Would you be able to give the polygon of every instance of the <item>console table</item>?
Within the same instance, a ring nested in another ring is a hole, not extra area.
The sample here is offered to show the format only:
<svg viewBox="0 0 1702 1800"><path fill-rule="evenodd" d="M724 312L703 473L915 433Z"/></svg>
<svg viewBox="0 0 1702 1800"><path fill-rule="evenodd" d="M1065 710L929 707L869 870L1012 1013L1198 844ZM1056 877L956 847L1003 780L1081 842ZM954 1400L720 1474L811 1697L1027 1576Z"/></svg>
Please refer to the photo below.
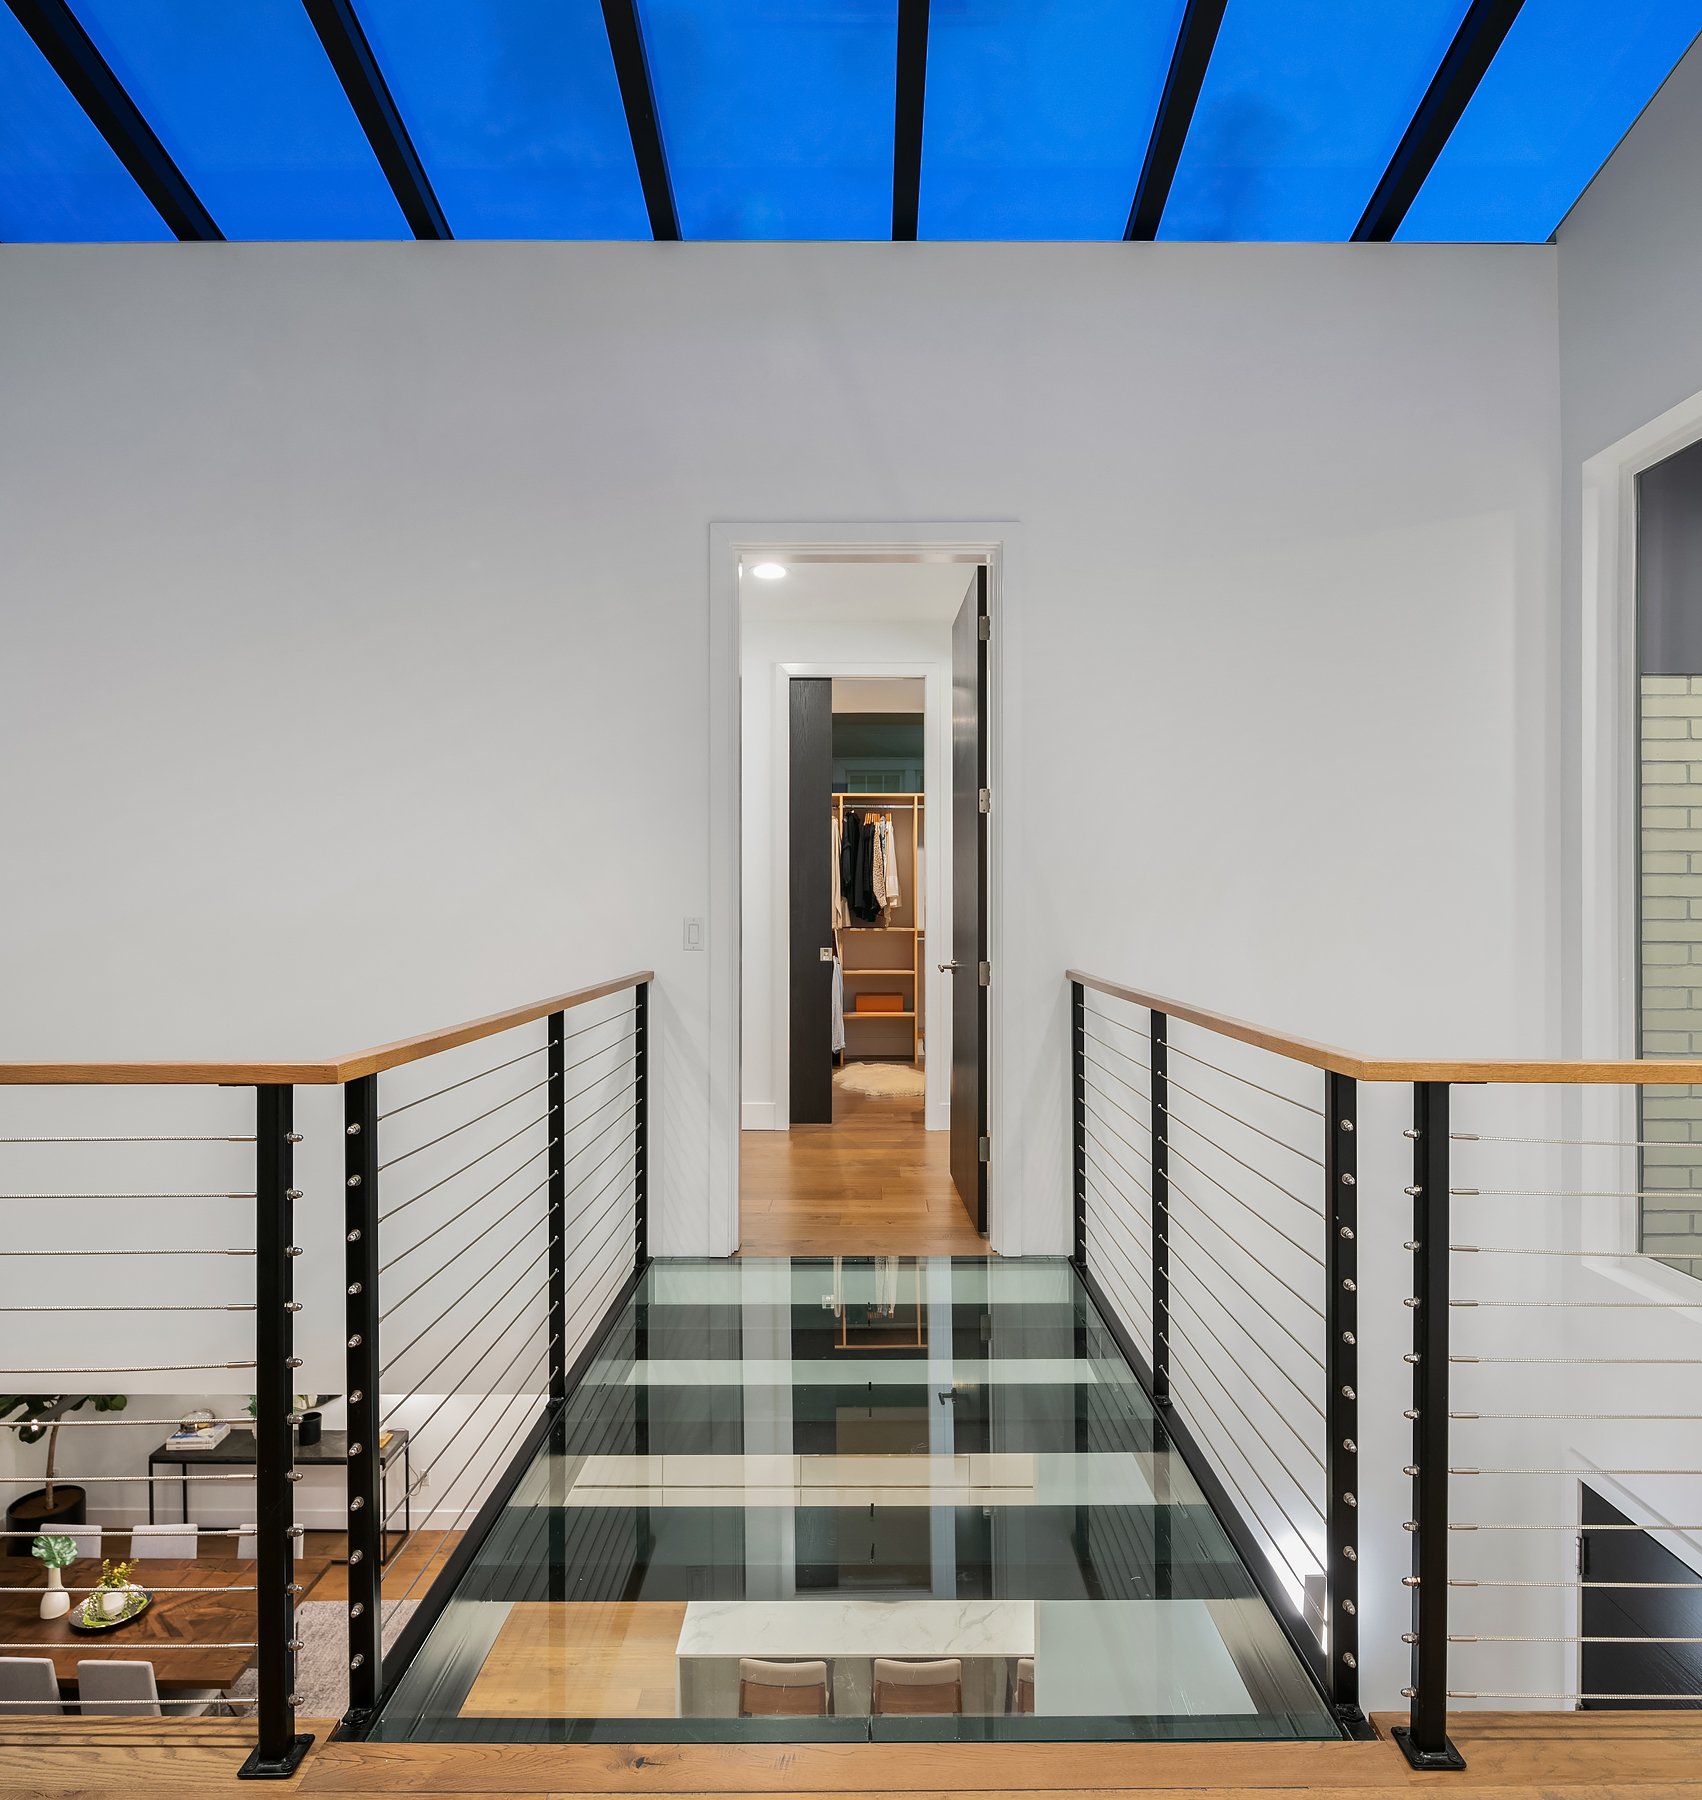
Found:
<svg viewBox="0 0 1702 1800"><path fill-rule="evenodd" d="M148 1460L148 1499L149 1523L156 1523L154 1474L158 1465L177 1466L182 1477L182 1520L189 1524L189 1470L193 1467L253 1467L258 1457L253 1432L236 1427L218 1445L206 1450L193 1450L164 1443L150 1453ZM391 1510L388 1495L390 1467L399 1455L402 1465L404 1522L402 1530L404 1541L411 1532L411 1471L408 1429L394 1429L380 1453L381 1510L380 1565L388 1558ZM348 1465L347 1430L324 1430L318 1443L294 1446L293 1458L296 1469Z"/></svg>

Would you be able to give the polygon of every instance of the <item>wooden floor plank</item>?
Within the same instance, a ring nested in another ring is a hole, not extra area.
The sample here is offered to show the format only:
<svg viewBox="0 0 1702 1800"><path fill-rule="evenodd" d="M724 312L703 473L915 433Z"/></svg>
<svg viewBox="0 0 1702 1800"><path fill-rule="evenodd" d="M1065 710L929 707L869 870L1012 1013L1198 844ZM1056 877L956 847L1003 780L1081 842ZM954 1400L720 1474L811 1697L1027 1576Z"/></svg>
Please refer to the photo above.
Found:
<svg viewBox="0 0 1702 1800"><path fill-rule="evenodd" d="M833 1126L800 1126L784 1132L746 1131L740 1138L741 1253L747 1255L986 1255L987 1243L974 1228L951 1182L948 1132L926 1132L922 1097L858 1095L835 1082Z"/></svg>

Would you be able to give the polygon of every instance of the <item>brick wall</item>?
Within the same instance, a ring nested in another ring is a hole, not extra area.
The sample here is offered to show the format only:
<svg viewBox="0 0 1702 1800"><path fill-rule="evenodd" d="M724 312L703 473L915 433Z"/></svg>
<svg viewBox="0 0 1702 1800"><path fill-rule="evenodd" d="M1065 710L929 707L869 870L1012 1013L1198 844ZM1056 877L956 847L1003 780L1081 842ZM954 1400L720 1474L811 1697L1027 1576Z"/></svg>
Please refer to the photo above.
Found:
<svg viewBox="0 0 1702 1800"><path fill-rule="evenodd" d="M1702 676L1643 676L1641 684L1641 956L1642 1050L1645 1055L1702 1055ZM1702 1088L1650 1088L1643 1096L1643 1248L1659 1255L1702 1257ZM1702 1274L1702 1261L1679 1264Z"/></svg>

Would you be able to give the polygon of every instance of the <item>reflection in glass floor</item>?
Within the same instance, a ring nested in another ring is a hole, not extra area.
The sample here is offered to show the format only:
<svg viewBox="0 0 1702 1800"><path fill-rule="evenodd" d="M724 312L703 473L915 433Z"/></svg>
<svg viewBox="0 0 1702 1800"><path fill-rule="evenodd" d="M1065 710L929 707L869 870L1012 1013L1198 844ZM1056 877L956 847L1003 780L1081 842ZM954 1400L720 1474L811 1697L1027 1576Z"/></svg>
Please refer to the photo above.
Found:
<svg viewBox="0 0 1702 1800"><path fill-rule="evenodd" d="M620 1741L861 1738L1237 1738L1338 1736L1327 1708L1155 1418L1151 1406L1067 1262L887 1258L654 1263L371 1731L383 1740Z"/></svg>

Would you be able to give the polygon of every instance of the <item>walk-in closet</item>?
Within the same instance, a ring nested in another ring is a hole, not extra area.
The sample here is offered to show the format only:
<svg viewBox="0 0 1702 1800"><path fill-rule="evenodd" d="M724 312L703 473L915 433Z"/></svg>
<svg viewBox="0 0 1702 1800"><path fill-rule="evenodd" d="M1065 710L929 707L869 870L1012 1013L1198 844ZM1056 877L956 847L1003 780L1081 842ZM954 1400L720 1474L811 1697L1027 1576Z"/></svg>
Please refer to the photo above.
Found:
<svg viewBox="0 0 1702 1800"><path fill-rule="evenodd" d="M838 1062L900 1061L920 1066L925 1055L925 802L921 791L911 793L837 792L832 796L832 838L836 881L835 946L839 961L834 1039Z"/></svg>

